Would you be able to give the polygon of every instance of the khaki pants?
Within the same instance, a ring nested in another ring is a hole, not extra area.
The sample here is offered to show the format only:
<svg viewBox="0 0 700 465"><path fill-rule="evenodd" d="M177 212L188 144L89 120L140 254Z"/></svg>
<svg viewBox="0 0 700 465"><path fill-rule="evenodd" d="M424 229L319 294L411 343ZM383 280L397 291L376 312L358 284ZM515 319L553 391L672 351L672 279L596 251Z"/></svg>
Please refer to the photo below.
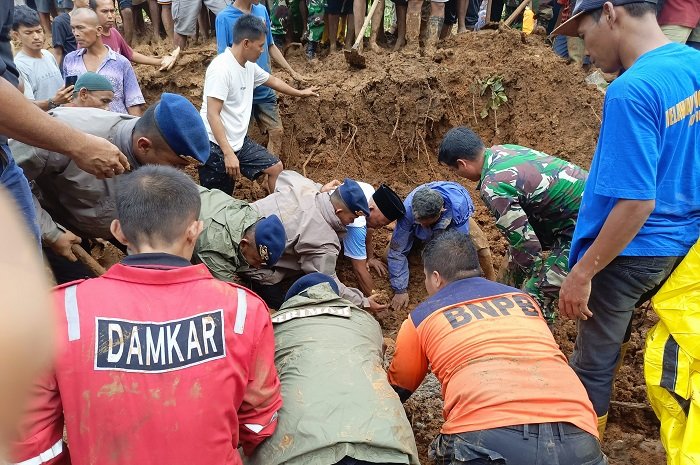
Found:
<svg viewBox="0 0 700 465"><path fill-rule="evenodd" d="M692 28L676 25L665 25L660 27L669 40L679 43L694 42L700 42L700 24L694 28Z"/></svg>

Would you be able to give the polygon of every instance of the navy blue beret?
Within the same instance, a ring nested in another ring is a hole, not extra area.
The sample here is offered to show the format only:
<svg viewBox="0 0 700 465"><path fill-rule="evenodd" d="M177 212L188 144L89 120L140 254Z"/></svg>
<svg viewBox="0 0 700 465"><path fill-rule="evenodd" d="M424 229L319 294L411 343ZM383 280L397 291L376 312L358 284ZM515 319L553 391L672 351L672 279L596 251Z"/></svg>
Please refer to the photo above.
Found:
<svg viewBox="0 0 700 465"><path fill-rule="evenodd" d="M365 216L369 216L370 213L367 199L362 189L358 183L350 178L346 178L342 184L337 189L342 199L352 212L362 212Z"/></svg>
<svg viewBox="0 0 700 465"><path fill-rule="evenodd" d="M339 289L337 284L333 278L325 274L316 272L305 275L294 282L285 296L285 301L301 293L311 287L318 284L325 283L329 283L331 287L336 294L339 294Z"/></svg>
<svg viewBox="0 0 700 465"><path fill-rule="evenodd" d="M198 110L184 96L168 93L163 93L155 109L155 121L164 139L171 149L178 155L191 157L202 163L206 162L209 156L210 147L208 134Z"/></svg>
<svg viewBox="0 0 700 465"><path fill-rule="evenodd" d="M282 223L278 216L271 215L257 222L255 229L255 240L257 249L260 256L267 266L273 266L278 262L286 246L286 234Z"/></svg>

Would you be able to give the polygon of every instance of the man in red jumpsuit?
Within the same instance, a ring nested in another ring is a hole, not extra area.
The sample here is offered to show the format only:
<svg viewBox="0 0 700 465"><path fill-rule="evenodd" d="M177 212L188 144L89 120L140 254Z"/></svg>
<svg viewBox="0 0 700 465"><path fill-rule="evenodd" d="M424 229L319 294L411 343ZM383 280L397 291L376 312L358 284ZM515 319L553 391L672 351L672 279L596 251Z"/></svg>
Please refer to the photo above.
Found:
<svg viewBox="0 0 700 465"><path fill-rule="evenodd" d="M273 331L267 306L255 294L237 285L215 280L205 266L188 263L203 225L199 220L200 198L196 184L182 172L167 166L146 166L118 178L116 203L118 219L113 221L111 231L118 240L127 246L130 254L101 277L65 284L54 291L59 347L52 372L39 381L12 458L16 463L69 463L68 452L61 440L66 425L72 464L130 465L163 464L173 465L242 464L237 447L249 455L261 441L273 433L281 404L280 385L274 364ZM255 242L266 249L273 264L285 247L282 224L268 218Z"/></svg>

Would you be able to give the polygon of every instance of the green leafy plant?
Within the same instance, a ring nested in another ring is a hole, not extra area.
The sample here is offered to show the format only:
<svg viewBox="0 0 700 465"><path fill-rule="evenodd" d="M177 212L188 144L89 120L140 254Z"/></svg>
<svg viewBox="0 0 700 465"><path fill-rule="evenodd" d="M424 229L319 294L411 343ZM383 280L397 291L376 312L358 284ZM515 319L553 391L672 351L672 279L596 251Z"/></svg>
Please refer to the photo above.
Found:
<svg viewBox="0 0 700 465"><path fill-rule="evenodd" d="M489 110L493 110L495 113L501 105L508 101L508 100L503 83L503 77L495 75L484 80L480 79L477 79L481 96L483 97L490 88L491 93L485 105L482 109L480 115L482 119L488 117Z"/></svg>

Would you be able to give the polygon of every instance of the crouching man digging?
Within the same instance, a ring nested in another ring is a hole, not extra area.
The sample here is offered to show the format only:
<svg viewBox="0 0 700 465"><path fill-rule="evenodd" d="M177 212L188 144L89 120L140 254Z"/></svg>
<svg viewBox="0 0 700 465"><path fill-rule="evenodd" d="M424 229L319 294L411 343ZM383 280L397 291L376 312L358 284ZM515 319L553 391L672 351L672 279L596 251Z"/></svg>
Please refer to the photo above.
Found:
<svg viewBox="0 0 700 465"><path fill-rule="evenodd" d="M534 299L523 291L481 278L476 250L467 235L453 229L437 235L423 250L425 286L430 297L411 312L400 328L393 360L389 369L389 381L404 401L418 388L430 367L442 385L445 424L429 450L435 464L489 463L515 465L606 465L607 461L600 448L595 412L583 386L559 349Z"/></svg>
<svg viewBox="0 0 700 465"><path fill-rule="evenodd" d="M413 433L400 401L389 385L382 364L382 333L379 325L370 313L339 297L337 284L331 276L313 272L297 280L290 288L280 309L272 315L276 347L275 362L280 375L283 403L275 434L257 448L250 461L250 465L380 465L419 464Z"/></svg>

